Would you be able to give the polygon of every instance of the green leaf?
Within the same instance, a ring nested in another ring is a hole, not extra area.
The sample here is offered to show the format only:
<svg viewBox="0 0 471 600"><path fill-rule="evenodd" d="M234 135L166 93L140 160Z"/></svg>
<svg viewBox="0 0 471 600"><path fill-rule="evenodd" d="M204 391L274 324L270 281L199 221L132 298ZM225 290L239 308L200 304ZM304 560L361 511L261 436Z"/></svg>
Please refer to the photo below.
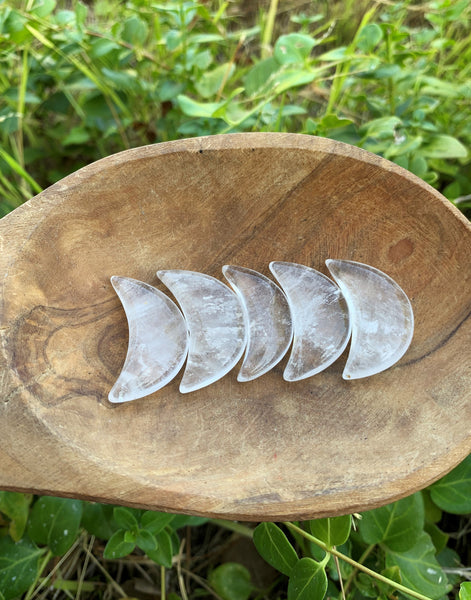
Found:
<svg viewBox="0 0 471 600"><path fill-rule="evenodd" d="M394 141L386 150L384 154L385 158L392 160L394 157L398 157L402 155L406 156L410 155L414 155L422 143L422 136L417 136L409 138L404 135L402 141Z"/></svg>
<svg viewBox="0 0 471 600"><path fill-rule="evenodd" d="M91 46L90 55L94 58L101 58L110 54L115 51L120 49L120 46L113 41L101 38L97 38L91 42Z"/></svg>
<svg viewBox="0 0 471 600"><path fill-rule="evenodd" d="M204 117L208 118L212 116L222 105L223 107L223 102L215 103L204 103L198 102L194 100L183 94L178 94L177 99L178 103L183 113L188 116L195 117Z"/></svg>
<svg viewBox="0 0 471 600"><path fill-rule="evenodd" d="M62 146L75 145L80 145L85 143L90 140L90 135L88 131L83 127L77 126L78 127L73 127L65 137L62 142Z"/></svg>
<svg viewBox="0 0 471 600"><path fill-rule="evenodd" d="M205 524L209 519L205 517L200 517L184 515L173 515L172 524L172 529L179 529L183 527L189 526L193 527L198 526ZM157 513L160 514L166 514L164 513Z"/></svg>
<svg viewBox="0 0 471 600"><path fill-rule="evenodd" d="M135 546L137 539L137 532L134 531L124 530L124 541L127 543L134 544Z"/></svg>
<svg viewBox="0 0 471 600"><path fill-rule="evenodd" d="M362 598L378 598L378 591L377 582L371 577L363 573L359 573L354 580L354 584L360 593Z"/></svg>
<svg viewBox="0 0 471 600"><path fill-rule="evenodd" d="M138 522L136 517L130 509L123 507L115 507L113 511L113 515L114 519L120 528L127 530L137 530L139 526Z"/></svg>
<svg viewBox="0 0 471 600"><path fill-rule="evenodd" d="M352 120L344 118L340 118L334 114L327 114L322 118L320 122L321 126L327 130L337 129L338 128L345 127L352 124L353 122Z"/></svg>
<svg viewBox="0 0 471 600"><path fill-rule="evenodd" d="M270 57L266 59L255 63L247 73L243 80L244 85L247 93L250 96L255 94L270 84L270 79L281 67L274 57Z"/></svg>
<svg viewBox="0 0 471 600"><path fill-rule="evenodd" d="M396 552L388 551L386 554L386 567L390 568L396 566L400 569L403 585L431 598L436 599L440 598L448 592L450 588L448 584L446 576L435 557L435 549L430 538L423 530L418 536L414 538L415 543L413 547L404 552Z"/></svg>
<svg viewBox="0 0 471 600"><path fill-rule="evenodd" d="M56 0L36 0L33 5L31 12L37 16L41 18L47 17L49 14L53 12L56 6Z"/></svg>
<svg viewBox="0 0 471 600"><path fill-rule="evenodd" d="M281 529L273 523L262 523L255 528L253 535L253 540L257 550L264 560L276 569L282 573L289 576L293 568L298 561L298 557L293 547Z"/></svg>
<svg viewBox="0 0 471 600"><path fill-rule="evenodd" d="M115 559L123 557L128 555L133 552L136 544L133 542L126 542L125 537L126 531L120 529L111 536L106 545L102 556L106 559Z"/></svg>
<svg viewBox="0 0 471 600"><path fill-rule="evenodd" d="M375 47L383 38L383 32L381 28L378 24L374 23L370 23L363 27L358 37L357 44L358 48L365 52L371 52Z"/></svg>
<svg viewBox="0 0 471 600"><path fill-rule="evenodd" d="M273 90L276 94L280 94L295 87L306 85L314 80L316 76L316 72L303 70L290 70L278 74L273 81Z"/></svg>
<svg viewBox="0 0 471 600"><path fill-rule="evenodd" d="M32 496L27 494L2 491L0 494L0 511L10 519L9 529L9 533L14 542L18 542L22 537L27 523Z"/></svg>
<svg viewBox="0 0 471 600"><path fill-rule="evenodd" d="M195 83L195 90L204 98L208 98L215 95L221 87L222 83L228 79L233 73L235 68L233 63L225 63L212 70L204 73L202 75Z"/></svg>
<svg viewBox="0 0 471 600"><path fill-rule="evenodd" d="M61 556L66 553L78 537L82 515L83 505L81 501L68 499L42 496L36 501L31 512L28 527L28 533L32 540L39 544L46 544L54 555Z"/></svg>
<svg viewBox="0 0 471 600"><path fill-rule="evenodd" d="M465 514L471 512L471 454L465 460L443 478L430 487L431 498L438 507L448 512L455 514Z"/></svg>
<svg viewBox="0 0 471 600"><path fill-rule="evenodd" d="M428 168L428 164L425 158L419 154L415 154L411 159L409 163L409 167L410 171L419 177L423 178L426 173Z"/></svg>
<svg viewBox="0 0 471 600"><path fill-rule="evenodd" d="M408 550L413 546L418 535L423 531L424 519L424 508L422 496L418 493L388 505L363 513L362 518L358 525L360 534L365 542L369 544L382 543L391 550L400 552Z"/></svg>
<svg viewBox="0 0 471 600"><path fill-rule="evenodd" d="M103 540L108 540L118 528L118 526L113 516L114 507L110 505L106 505L98 503L90 503L88 502L84 504L81 524L89 533Z"/></svg>
<svg viewBox="0 0 471 600"><path fill-rule="evenodd" d="M389 116L387 117L383 117L371 120L366 125L361 128L361 132L370 137L394 137L394 133L397 128L402 125L402 120L395 116Z"/></svg>
<svg viewBox="0 0 471 600"><path fill-rule="evenodd" d="M79 29L83 28L85 24L88 11L88 7L82 2L79 1L75 2L75 12L76 22Z"/></svg>
<svg viewBox="0 0 471 600"><path fill-rule="evenodd" d="M137 536L136 543L138 547L142 549L145 553L153 551L157 549L157 541L154 535L149 531L145 529L140 529Z"/></svg>
<svg viewBox="0 0 471 600"><path fill-rule="evenodd" d="M449 536L438 528L435 524L429 521L425 522L424 530L430 537L435 548L437 554L443 550L447 545Z"/></svg>
<svg viewBox="0 0 471 600"><path fill-rule="evenodd" d="M27 21L25 17L14 10L11 10L8 15L4 23L4 31L8 36L10 40L17 44L20 44L32 36L26 27Z"/></svg>
<svg viewBox="0 0 471 600"><path fill-rule="evenodd" d="M156 537L157 543L157 547L155 550L147 552L147 556L156 563L168 568L172 568L173 548L172 539L170 534L166 530L162 530Z"/></svg>
<svg viewBox="0 0 471 600"><path fill-rule="evenodd" d="M324 568L318 563L312 559L306 557L299 560L292 569L288 585L288 600L322 600L326 594L328 582Z"/></svg>
<svg viewBox="0 0 471 600"><path fill-rule="evenodd" d="M459 596L459 600L471 600L471 582L463 582L460 587Z"/></svg>
<svg viewBox="0 0 471 600"><path fill-rule="evenodd" d="M101 71L110 85L120 91L135 92L140 88L134 71L127 71L123 69L119 71L110 69L103 67Z"/></svg>
<svg viewBox="0 0 471 600"><path fill-rule="evenodd" d="M463 158L467 157L468 153L466 148L460 141L453 137L445 134L436 134L430 137L428 143L421 147L421 154L427 158Z"/></svg>
<svg viewBox="0 0 471 600"><path fill-rule="evenodd" d="M292 33L291 34L283 35L279 37L275 44L274 51L274 56L279 64L303 63L310 53L316 43L313 37L304 34Z"/></svg>
<svg viewBox="0 0 471 600"><path fill-rule="evenodd" d="M151 533L155 535L161 531L174 520L175 516L174 514L154 511L147 511L142 514L141 520L141 526L147 530Z"/></svg>
<svg viewBox="0 0 471 600"><path fill-rule="evenodd" d="M35 580L38 572L39 564L39 559L43 551L30 542L24 539L16 543L12 541L9 537L0 538L0 593L6 600L10 600L19 596L29 588Z"/></svg>
<svg viewBox="0 0 471 600"><path fill-rule="evenodd" d="M247 600L253 589L250 573L247 568L240 564L232 562L228 562L221 565L211 572L209 578L209 582L219 596L224 600Z"/></svg>
<svg viewBox="0 0 471 600"><path fill-rule="evenodd" d="M136 16L132 16L125 21L123 28L122 36L125 41L134 46L138 46L142 47L146 41L149 31L147 24L143 20Z"/></svg>
<svg viewBox="0 0 471 600"><path fill-rule="evenodd" d="M351 515L346 515L344 516L311 520L309 524L312 535L325 543L329 547L337 546L345 543L349 536L351 527Z"/></svg>

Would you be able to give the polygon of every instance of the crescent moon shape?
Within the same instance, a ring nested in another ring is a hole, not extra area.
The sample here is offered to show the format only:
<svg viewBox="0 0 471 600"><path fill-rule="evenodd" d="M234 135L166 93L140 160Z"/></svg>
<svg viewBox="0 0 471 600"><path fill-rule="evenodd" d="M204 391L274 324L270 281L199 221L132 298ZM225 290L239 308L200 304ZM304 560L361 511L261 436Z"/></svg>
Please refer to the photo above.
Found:
<svg viewBox="0 0 471 600"><path fill-rule="evenodd" d="M414 320L411 304L405 293L394 280L374 267L353 261L328 259L326 263L329 270L341 289L346 299L352 324L352 338L350 351L343 374L343 379L355 379L369 376L385 370L401 358L409 346L413 336Z"/></svg>
<svg viewBox="0 0 471 600"><path fill-rule="evenodd" d="M346 347L350 336L350 325L346 303L340 290L331 280L316 270L299 264L284 262L272 262L269 267L287 296L293 318L294 330L293 348L284 372L284 380L289 381L296 381L315 375L330 366L342 353Z"/></svg>
<svg viewBox="0 0 471 600"><path fill-rule="evenodd" d="M189 347L187 363L180 387L182 393L194 391L213 383L229 372L237 363L243 354L246 338L243 309L237 296L227 285L209 275L183 270L158 270L158 276L174 295L181 307L188 324L189 334Z"/></svg>
<svg viewBox="0 0 471 600"><path fill-rule="evenodd" d="M121 372L108 397L111 403L121 403L137 399L153 393L164 386L174 378L184 364L188 348L188 335L186 323L180 311L174 302L164 294L150 285L130 278L113 276L111 282L125 310L129 328L129 339L127 355Z"/></svg>
<svg viewBox="0 0 471 600"><path fill-rule="evenodd" d="M291 313L288 302L284 293L275 283L260 273L247 268L225 265L223 269L223 274L230 283L240 298L245 313L247 332L247 345L243 363L237 378L241 382L250 381L264 374L276 365L286 353L291 343L293 332Z"/></svg>

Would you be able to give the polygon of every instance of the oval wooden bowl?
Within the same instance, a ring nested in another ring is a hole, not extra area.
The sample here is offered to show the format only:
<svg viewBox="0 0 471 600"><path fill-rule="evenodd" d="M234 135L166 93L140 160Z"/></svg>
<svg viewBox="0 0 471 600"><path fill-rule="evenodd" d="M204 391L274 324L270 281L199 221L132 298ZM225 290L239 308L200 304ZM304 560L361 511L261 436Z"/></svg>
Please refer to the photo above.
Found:
<svg viewBox="0 0 471 600"><path fill-rule="evenodd" d="M413 175L384 159L344 144L308 136L275 133L225 135L170 142L126 151L96 162L57 183L0 221L1 258L0 488L33 491L171 511L249 520L301 519L352 512L381 505L420 489L446 473L471 451L471 387L470 335L471 225L441 195ZM323 373L293 384L282 380L284 361L269 374L246 384L236 382L237 369L213 385L185 396L178 393L179 378L152 396L122 405L111 405L106 398L124 362L128 335L125 314L109 280L112 275L130 276L164 289L154 274L159 269L183 268L221 277L224 263L245 266L267 274L270 260L296 261L327 273L324 262L328 258L350 259L372 265L391 275L411 298L417 324L410 349L396 366L371 378L345 382L341 377L345 356Z"/></svg>

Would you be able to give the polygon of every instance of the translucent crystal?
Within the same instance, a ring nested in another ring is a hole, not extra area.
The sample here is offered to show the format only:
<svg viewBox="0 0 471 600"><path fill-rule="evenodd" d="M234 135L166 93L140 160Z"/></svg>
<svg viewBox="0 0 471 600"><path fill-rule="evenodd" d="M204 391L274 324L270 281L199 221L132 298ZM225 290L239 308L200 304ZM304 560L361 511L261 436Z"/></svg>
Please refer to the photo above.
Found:
<svg viewBox="0 0 471 600"><path fill-rule="evenodd" d="M352 327L352 338L350 351L343 375L344 379L354 379L369 376L385 370L401 358L409 346L413 336L414 322L411 304L405 293L394 280L384 273L373 267L356 262L343 260L327 260L326 264L343 292L348 306Z"/></svg>
<svg viewBox="0 0 471 600"><path fill-rule="evenodd" d="M241 369L237 377L238 381L249 381L261 376L275 366L285 354L291 342L293 329L290 309L286 297L280 288L272 281L260 273L246 268L227 265L223 267L223 274L238 294L245 312L247 327L247 342L246 351Z"/></svg>
<svg viewBox="0 0 471 600"><path fill-rule="evenodd" d="M229 287L211 276L190 271L178 270L166 270L157 272L158 276L171 291L180 305L187 321L189 332L189 347L187 363L179 390L184 393L194 391L210 384L221 378L235 366L243 354L246 338L243 309L237 296Z"/></svg>
<svg viewBox="0 0 471 600"><path fill-rule="evenodd" d="M186 323L180 311L173 301L164 294L147 283L124 277L112 276L111 282L122 303L127 318L129 330L129 341L127 355L121 372L109 395L109 401L116 403L130 401L146 396L160 389L175 377L183 365L188 349L188 336Z"/></svg>
<svg viewBox="0 0 471 600"><path fill-rule="evenodd" d="M284 372L284 380L295 381L309 377L327 368L341 355L347 345L350 334L350 327L346 303L338 286L320 272L306 266L285 262L272 262L269 267L286 294L291 310L294 328L294 336L292 352Z"/></svg>

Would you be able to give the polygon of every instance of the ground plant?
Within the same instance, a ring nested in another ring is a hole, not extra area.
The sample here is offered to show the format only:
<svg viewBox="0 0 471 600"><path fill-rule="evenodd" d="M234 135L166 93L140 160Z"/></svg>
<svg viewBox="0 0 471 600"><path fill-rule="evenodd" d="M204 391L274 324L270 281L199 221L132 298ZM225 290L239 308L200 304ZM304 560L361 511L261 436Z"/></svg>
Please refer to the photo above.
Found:
<svg viewBox="0 0 471 600"><path fill-rule="evenodd" d="M437 188L467 216L471 215L471 24L471 6L467 0L360 0L260 2L192 0L149 1L3 0L0 4L0 217L63 177L96 159L131 147L192 136L245 131L279 131L317 135L353 144L398 163ZM294 600L349 599L471 599L471 460L469 456L461 465L427 489L389 505L362 513L304 522L246 524L10 492L0 492L0 600L44 598L100 599L123 598L182 600L194 598Z"/></svg>

